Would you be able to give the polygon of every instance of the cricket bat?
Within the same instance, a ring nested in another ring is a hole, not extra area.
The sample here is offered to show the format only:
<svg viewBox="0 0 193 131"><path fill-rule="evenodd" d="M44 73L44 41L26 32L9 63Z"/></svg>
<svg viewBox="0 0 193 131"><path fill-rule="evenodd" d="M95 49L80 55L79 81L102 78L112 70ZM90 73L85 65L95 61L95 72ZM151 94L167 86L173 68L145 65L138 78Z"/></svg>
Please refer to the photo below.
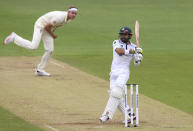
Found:
<svg viewBox="0 0 193 131"><path fill-rule="evenodd" d="M139 38L139 23L136 19L135 27L135 31L136 43L137 47L140 47Z"/></svg>

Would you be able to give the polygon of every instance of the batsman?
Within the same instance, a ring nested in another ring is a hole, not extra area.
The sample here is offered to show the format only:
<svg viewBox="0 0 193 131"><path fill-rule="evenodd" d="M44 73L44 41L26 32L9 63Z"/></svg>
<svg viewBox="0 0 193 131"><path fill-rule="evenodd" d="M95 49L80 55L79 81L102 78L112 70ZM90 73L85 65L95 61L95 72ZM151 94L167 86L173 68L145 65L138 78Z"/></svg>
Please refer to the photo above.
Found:
<svg viewBox="0 0 193 131"><path fill-rule="evenodd" d="M131 39L133 34L132 30L128 27L122 27L120 30L119 34L119 38L118 40L114 40L113 45L113 59L111 67L110 78L110 83L109 98L103 114L102 115L99 119L101 123L105 123L106 121L110 119L112 120L114 114L117 108L118 108L124 116L125 112L125 107L124 103L123 92L126 86L126 84L129 78L130 70L130 64L133 58L134 58L134 65L136 66L140 64L143 58L142 54L143 50L139 47L139 42L137 46L131 42ZM128 107L128 118L129 116L128 122L129 124L131 114L130 112L129 105L127 105ZM133 113L133 117L134 121L136 118L134 114ZM140 40L136 40L137 43ZM137 37L135 38L138 38L138 34Z"/></svg>

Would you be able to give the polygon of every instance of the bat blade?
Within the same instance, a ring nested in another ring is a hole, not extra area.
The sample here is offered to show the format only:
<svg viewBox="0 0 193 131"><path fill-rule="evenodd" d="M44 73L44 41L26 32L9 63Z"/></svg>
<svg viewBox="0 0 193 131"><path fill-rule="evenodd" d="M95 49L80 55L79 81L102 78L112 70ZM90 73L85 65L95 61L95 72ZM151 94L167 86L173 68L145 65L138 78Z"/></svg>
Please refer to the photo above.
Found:
<svg viewBox="0 0 193 131"><path fill-rule="evenodd" d="M139 23L136 19L135 27L135 31L136 43L137 47L140 47L139 38Z"/></svg>

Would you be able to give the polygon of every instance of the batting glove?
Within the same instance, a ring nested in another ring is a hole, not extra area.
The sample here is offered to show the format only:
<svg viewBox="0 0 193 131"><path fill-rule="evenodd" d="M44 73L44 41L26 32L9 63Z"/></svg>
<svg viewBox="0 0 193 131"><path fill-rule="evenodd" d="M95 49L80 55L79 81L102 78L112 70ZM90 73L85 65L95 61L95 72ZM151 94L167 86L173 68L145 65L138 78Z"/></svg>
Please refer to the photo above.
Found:
<svg viewBox="0 0 193 131"><path fill-rule="evenodd" d="M137 66L140 64L143 59L143 55L140 53L135 53L134 56L134 65Z"/></svg>
<svg viewBox="0 0 193 131"><path fill-rule="evenodd" d="M143 54L143 52L142 48L136 47L135 49L135 53L138 53Z"/></svg>

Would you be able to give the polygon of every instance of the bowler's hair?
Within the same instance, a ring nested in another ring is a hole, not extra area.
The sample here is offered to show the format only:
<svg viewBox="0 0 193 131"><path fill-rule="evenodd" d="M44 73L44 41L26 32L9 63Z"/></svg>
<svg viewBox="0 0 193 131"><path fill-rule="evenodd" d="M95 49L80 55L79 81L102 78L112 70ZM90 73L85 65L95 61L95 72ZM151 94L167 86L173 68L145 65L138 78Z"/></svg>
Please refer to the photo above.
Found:
<svg viewBox="0 0 193 131"><path fill-rule="evenodd" d="M79 9L75 6L70 6L68 9L74 8Z"/></svg>

